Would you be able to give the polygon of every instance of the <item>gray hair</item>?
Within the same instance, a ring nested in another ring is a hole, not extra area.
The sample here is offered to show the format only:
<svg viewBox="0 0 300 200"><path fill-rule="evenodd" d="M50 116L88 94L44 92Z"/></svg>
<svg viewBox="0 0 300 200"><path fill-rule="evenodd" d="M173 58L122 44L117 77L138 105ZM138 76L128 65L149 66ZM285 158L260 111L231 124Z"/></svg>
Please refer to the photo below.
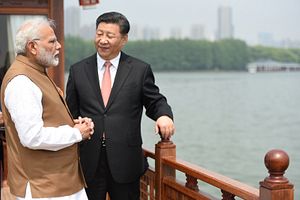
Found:
<svg viewBox="0 0 300 200"><path fill-rule="evenodd" d="M54 30L55 26L54 20L48 19L41 17L38 18L35 18L27 20L21 25L17 32L15 39L15 51L18 56L18 54L25 55L26 53L26 47L27 43L31 41L36 39L40 39L41 36L39 30L40 32L40 27L44 25L47 25L53 28Z"/></svg>

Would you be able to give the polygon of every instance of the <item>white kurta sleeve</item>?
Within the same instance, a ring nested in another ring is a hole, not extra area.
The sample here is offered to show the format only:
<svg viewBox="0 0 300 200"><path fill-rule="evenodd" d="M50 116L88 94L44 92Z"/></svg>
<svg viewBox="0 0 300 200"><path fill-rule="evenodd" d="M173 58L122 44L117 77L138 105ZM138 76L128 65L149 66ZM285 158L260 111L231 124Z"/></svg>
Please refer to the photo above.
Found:
<svg viewBox="0 0 300 200"><path fill-rule="evenodd" d="M43 111L42 102L42 93L40 89L29 78L24 75L18 75L11 80L8 84L5 90L4 103L9 112L14 123L20 139L21 144L26 147L32 149L40 149L56 151L69 146L82 140L82 137L79 130L68 125L61 126L57 127L44 127L42 116Z"/></svg>

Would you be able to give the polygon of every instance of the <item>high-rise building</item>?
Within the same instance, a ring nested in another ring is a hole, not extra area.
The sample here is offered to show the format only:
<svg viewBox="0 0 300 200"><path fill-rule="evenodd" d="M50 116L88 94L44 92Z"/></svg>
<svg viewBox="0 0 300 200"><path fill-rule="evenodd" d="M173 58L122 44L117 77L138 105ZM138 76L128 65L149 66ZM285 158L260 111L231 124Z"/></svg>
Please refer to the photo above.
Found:
<svg viewBox="0 0 300 200"><path fill-rule="evenodd" d="M160 38L160 32L158 28L155 28L146 26L146 28L145 26L142 30L142 40L159 40Z"/></svg>
<svg viewBox="0 0 300 200"><path fill-rule="evenodd" d="M273 34L268 32L260 32L258 35L258 44L264 46L271 47L288 48L299 48L300 46L300 41L294 40L292 40L288 38L280 40L278 40L274 39Z"/></svg>
<svg viewBox="0 0 300 200"><path fill-rule="evenodd" d="M197 40L205 39L204 30L204 26L199 24L195 25L193 25L191 26L190 39Z"/></svg>
<svg viewBox="0 0 300 200"><path fill-rule="evenodd" d="M232 11L231 7L223 6L222 6L218 8L218 25L217 38L220 39L233 38L233 31L232 16Z"/></svg>
<svg viewBox="0 0 300 200"><path fill-rule="evenodd" d="M173 27L172 29L171 27L170 34L170 38L175 39L182 39L182 32L181 28L177 27Z"/></svg>
<svg viewBox="0 0 300 200"><path fill-rule="evenodd" d="M142 40L144 39L143 35L144 36L143 30L144 31L142 27L136 24L132 24L131 26L130 24L129 39L130 41L135 40Z"/></svg>
<svg viewBox="0 0 300 200"><path fill-rule="evenodd" d="M267 46L275 46L275 42L276 43L273 37L273 34L268 32L261 32L259 33L258 34L258 42L260 45Z"/></svg>

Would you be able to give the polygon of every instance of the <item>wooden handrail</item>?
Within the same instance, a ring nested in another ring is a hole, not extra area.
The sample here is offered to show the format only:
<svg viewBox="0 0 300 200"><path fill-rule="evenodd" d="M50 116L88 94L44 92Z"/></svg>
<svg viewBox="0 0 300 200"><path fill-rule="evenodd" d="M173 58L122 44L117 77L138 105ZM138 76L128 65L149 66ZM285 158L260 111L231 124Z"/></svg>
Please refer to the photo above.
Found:
<svg viewBox="0 0 300 200"><path fill-rule="evenodd" d="M235 180L214 172L208 170L201 167L179 159L164 158L163 163L173 168L191 176L195 178L205 182L222 190L226 191L230 191L230 193L241 198L246 199L258 199L259 195L259 190L255 188Z"/></svg>
<svg viewBox="0 0 300 200"><path fill-rule="evenodd" d="M149 150L145 148L143 148L145 158L146 157L147 157L151 158L155 160L155 153L150 150Z"/></svg>
<svg viewBox="0 0 300 200"><path fill-rule="evenodd" d="M147 180L152 180L152 184L156 184L149 187L156 188L154 192L148 191L149 197L140 199L153 199L155 193L155 200L161 200L174 199L179 200L184 199L207 200L219 199L199 189L198 184L198 180L206 183L220 190L222 194L222 200L233 200L237 197L248 200L294 200L294 193L293 184L289 183L288 179L283 176L289 164L289 157L284 151L275 149L268 152L265 157L265 164L269 174L264 180L259 183L260 185L259 189L253 187L246 184L214 172L180 159L176 158L176 146L170 141L163 140L156 144L155 153L147 149L144 149L144 155L155 160L155 172L151 167L151 173L146 173L143 179L145 184L147 184ZM186 183L176 179L176 171L180 171L186 175ZM141 190L147 188L145 185Z"/></svg>

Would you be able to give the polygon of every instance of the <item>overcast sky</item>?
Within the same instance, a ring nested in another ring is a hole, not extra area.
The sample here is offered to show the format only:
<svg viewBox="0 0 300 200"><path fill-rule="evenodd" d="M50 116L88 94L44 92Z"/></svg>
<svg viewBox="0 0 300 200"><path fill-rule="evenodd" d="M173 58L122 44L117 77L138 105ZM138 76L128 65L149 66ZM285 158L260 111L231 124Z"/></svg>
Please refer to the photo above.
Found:
<svg viewBox="0 0 300 200"><path fill-rule="evenodd" d="M213 37L217 29L217 11L219 6L231 6L233 14L234 37L244 40L251 44L257 43L257 39L258 33L264 32L272 34L275 40L291 39L300 41L300 0L100 0L100 4L95 8L81 11L81 24L94 24L97 17L104 12L111 11L117 11L122 13L129 19L130 23L140 26L146 26L154 28L159 28L163 35L173 28L182 28L184 35L189 34L191 26L195 24L202 24L205 29L205 35L208 37ZM79 0L65 0L65 8L73 6L79 6Z"/></svg>

